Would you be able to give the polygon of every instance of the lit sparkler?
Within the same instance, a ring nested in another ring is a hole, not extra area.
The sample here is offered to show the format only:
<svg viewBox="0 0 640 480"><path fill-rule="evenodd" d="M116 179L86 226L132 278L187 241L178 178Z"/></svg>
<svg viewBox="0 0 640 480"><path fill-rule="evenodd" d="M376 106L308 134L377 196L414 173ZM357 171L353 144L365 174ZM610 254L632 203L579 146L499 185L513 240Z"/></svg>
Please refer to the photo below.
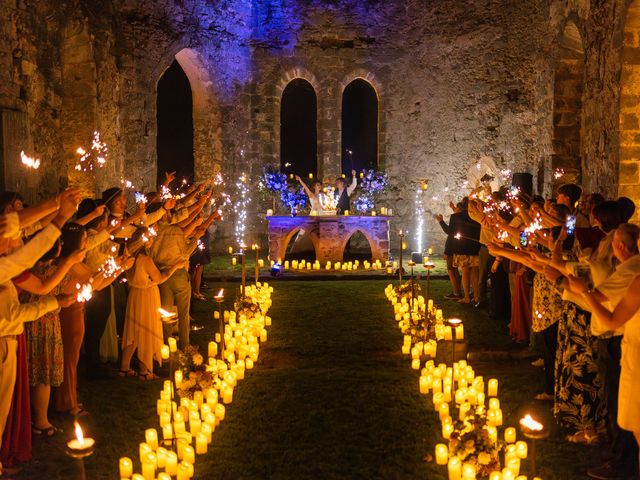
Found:
<svg viewBox="0 0 640 480"><path fill-rule="evenodd" d="M554 170L554 179L558 180L558 179L562 178L565 174L565 173L564 169L560 168L558 168Z"/></svg>
<svg viewBox="0 0 640 480"><path fill-rule="evenodd" d="M91 148L88 152L82 146L77 148L76 153L80 156L75 166L75 170L83 172L92 171L96 168L100 168L105 165L108 150L106 144L100 141L100 133L95 130Z"/></svg>
<svg viewBox="0 0 640 480"><path fill-rule="evenodd" d="M242 173L235 184L239 199L234 205L234 211L236 216L235 231L236 242L239 244L244 244L244 238L246 229L247 211L248 204L250 203L250 196L246 174Z"/></svg>
<svg viewBox="0 0 640 480"><path fill-rule="evenodd" d="M40 164L40 159L37 159L27 156L24 151L21 151L20 154L22 164L29 168L36 170L39 168Z"/></svg>
<svg viewBox="0 0 640 480"><path fill-rule="evenodd" d="M107 278L114 277L120 274L122 268L118 264L113 256L109 256L105 262L99 267L98 271L103 274Z"/></svg>
<svg viewBox="0 0 640 480"><path fill-rule="evenodd" d="M76 295L77 302L82 303L88 301L92 298L92 287L90 283L84 284L76 283L77 294Z"/></svg>

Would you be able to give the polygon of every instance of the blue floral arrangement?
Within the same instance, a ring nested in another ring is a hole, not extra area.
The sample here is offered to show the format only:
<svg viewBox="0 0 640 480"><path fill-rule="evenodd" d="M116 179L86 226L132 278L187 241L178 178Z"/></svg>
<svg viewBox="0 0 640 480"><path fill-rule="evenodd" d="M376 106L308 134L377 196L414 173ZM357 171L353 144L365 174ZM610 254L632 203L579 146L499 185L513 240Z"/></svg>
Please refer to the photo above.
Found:
<svg viewBox="0 0 640 480"><path fill-rule="evenodd" d="M359 194L354 202L354 206L357 212L361 214L365 214L371 211L375 208L375 198L386 190L388 186L388 180L386 174L381 172L377 172L372 169L363 170L363 175L359 183Z"/></svg>
<svg viewBox="0 0 640 480"><path fill-rule="evenodd" d="M267 191L274 194L283 192L288 189L288 181L286 175L278 171L271 165L267 165L263 167L263 172L260 178L259 185L260 189Z"/></svg>
<svg viewBox="0 0 640 480"><path fill-rule="evenodd" d="M289 209L291 213L295 215L297 211L305 208L307 203L307 197L302 188L296 189L286 189L280 192L280 199L283 205Z"/></svg>
<svg viewBox="0 0 640 480"><path fill-rule="evenodd" d="M363 214L368 212L374 209L374 203L373 196L365 192L358 196L354 202L354 206L357 212Z"/></svg>
<svg viewBox="0 0 640 480"><path fill-rule="evenodd" d="M377 195L383 193L387 189L388 185L388 180L386 174L369 169L363 171L364 175L360 182L360 186L363 191L369 194L373 195Z"/></svg>

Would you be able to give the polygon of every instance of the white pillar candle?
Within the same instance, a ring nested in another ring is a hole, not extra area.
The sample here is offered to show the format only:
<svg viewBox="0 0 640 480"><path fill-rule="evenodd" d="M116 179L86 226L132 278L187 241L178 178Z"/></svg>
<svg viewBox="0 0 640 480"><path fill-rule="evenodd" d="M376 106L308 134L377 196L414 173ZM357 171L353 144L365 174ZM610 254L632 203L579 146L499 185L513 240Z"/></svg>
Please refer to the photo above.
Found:
<svg viewBox="0 0 640 480"><path fill-rule="evenodd" d="M520 470L520 459L516 457L517 458L512 458L506 461L506 468L513 472L513 473L516 478L519 474Z"/></svg>
<svg viewBox="0 0 640 480"><path fill-rule="evenodd" d="M156 450L158 447L158 435L156 429L150 428L152 429L147 429L145 432L145 438L146 442L150 447L152 450Z"/></svg>
<svg viewBox="0 0 640 480"><path fill-rule="evenodd" d="M448 480L461 480L462 467L460 459L458 457L454 457L449 460L448 465Z"/></svg>
<svg viewBox="0 0 640 480"><path fill-rule="evenodd" d="M489 480L502 480L502 473L500 472L491 472L489 478Z"/></svg>
<svg viewBox="0 0 640 480"><path fill-rule="evenodd" d="M528 446L526 442L524 441L519 441L517 442L516 443L516 453L519 459L526 459L528 454Z"/></svg>
<svg viewBox="0 0 640 480"><path fill-rule="evenodd" d="M516 439L516 432L515 428L511 427L509 427L505 429L504 434L505 442L509 444L514 443L515 443Z"/></svg>
<svg viewBox="0 0 640 480"><path fill-rule="evenodd" d="M195 463L195 451L193 447L189 445L186 445L183 450L183 459L184 461L192 464Z"/></svg>
<svg viewBox="0 0 640 480"><path fill-rule="evenodd" d="M176 453L172 451L168 451L166 457L166 463L165 468L166 472L170 475L175 476L177 471L178 457Z"/></svg>
<svg viewBox="0 0 640 480"><path fill-rule="evenodd" d="M131 458L127 457L122 457L119 461L119 472L121 478L130 478L133 474L133 464Z"/></svg>
<svg viewBox="0 0 640 480"><path fill-rule="evenodd" d="M202 455L200 454L204 454L207 452L208 444L208 440L206 435L202 433L198 433L196 436L196 446L195 450L197 454Z"/></svg>
<svg viewBox="0 0 640 480"><path fill-rule="evenodd" d="M438 413L439 411L439 417L441 421L445 417L449 416L449 407L448 403L444 402L439 405Z"/></svg>
<svg viewBox="0 0 640 480"><path fill-rule="evenodd" d="M216 343L212 341L208 343L208 356L212 358L216 357L218 352L218 348L217 343Z"/></svg>
<svg viewBox="0 0 640 480"><path fill-rule="evenodd" d="M144 442L139 444L139 457L141 462L144 461L146 454L152 452L152 451L151 447L146 443Z"/></svg>
<svg viewBox="0 0 640 480"><path fill-rule="evenodd" d="M446 465L448 462L448 450L446 445L444 444L437 444L435 448L436 463L439 465Z"/></svg>
<svg viewBox="0 0 640 480"><path fill-rule="evenodd" d="M212 442L212 435L213 429L215 425L211 425L207 423L203 423L201 427L200 434L205 436L207 440L207 444Z"/></svg>
<svg viewBox="0 0 640 480"><path fill-rule="evenodd" d="M450 424L443 424L442 428L442 432L443 438L448 439L446 440L450 439L451 434L453 431L453 426Z"/></svg>
<svg viewBox="0 0 640 480"><path fill-rule="evenodd" d="M491 398L489 401L489 409L492 410L499 410L500 408L500 402L498 398Z"/></svg>
<svg viewBox="0 0 640 480"><path fill-rule="evenodd" d="M177 466L177 480L190 480L189 471L189 470L188 466L183 463L179 463L181 464Z"/></svg>
<svg viewBox="0 0 640 480"><path fill-rule="evenodd" d="M494 378L493 379L489 379L488 383L488 387L487 394L490 397L496 397L498 394L498 380Z"/></svg>
<svg viewBox="0 0 640 480"><path fill-rule="evenodd" d="M465 480L475 480L476 478L476 471L475 466L471 464L465 463L462 467L462 479Z"/></svg>
<svg viewBox="0 0 640 480"><path fill-rule="evenodd" d="M163 447L159 447L156 453L157 459L157 467L158 469L165 468L166 464L166 460L168 451L164 448Z"/></svg>
<svg viewBox="0 0 640 480"><path fill-rule="evenodd" d="M177 350L177 342L175 338L173 337L169 337L168 340L168 344L171 353L175 353Z"/></svg>
<svg viewBox="0 0 640 480"><path fill-rule="evenodd" d="M164 472L159 472L158 475L157 480L171 480L171 476L168 473Z"/></svg>

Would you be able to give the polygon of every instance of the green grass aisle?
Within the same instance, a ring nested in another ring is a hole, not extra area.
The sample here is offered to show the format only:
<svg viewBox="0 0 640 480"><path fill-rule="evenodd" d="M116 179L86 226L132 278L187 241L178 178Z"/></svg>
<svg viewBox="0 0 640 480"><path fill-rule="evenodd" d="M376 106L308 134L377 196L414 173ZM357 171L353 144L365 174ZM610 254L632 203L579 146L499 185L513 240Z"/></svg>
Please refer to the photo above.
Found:
<svg viewBox="0 0 640 480"><path fill-rule="evenodd" d="M198 464L202 478L443 478L441 469L421 461L432 445L431 436L437 420L417 388L417 378L396 347L401 343L401 336L394 323L384 316L386 300L382 294L384 282L281 282L276 286L272 311L273 325L259 366L239 388L225 420L214 434L214 440L206 461Z"/></svg>

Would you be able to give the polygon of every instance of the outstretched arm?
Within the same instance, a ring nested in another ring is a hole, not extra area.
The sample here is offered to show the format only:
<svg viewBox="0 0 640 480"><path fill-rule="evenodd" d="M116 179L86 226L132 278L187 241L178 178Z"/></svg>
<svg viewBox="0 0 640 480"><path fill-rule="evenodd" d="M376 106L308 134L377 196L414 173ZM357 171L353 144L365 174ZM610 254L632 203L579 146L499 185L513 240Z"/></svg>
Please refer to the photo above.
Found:
<svg viewBox="0 0 640 480"><path fill-rule="evenodd" d="M304 190L307 196L307 197L311 198L313 195L309 188L307 186L297 174L295 177L299 183L300 183Z"/></svg>
<svg viewBox="0 0 640 480"><path fill-rule="evenodd" d="M609 311L597 300L597 296L588 290L581 293L592 309L592 313L598 316L599 319L612 330L616 330L633 318L640 308L640 296L636 293L640 287L640 276L636 276L629 286L627 293L616 307L613 312Z"/></svg>

